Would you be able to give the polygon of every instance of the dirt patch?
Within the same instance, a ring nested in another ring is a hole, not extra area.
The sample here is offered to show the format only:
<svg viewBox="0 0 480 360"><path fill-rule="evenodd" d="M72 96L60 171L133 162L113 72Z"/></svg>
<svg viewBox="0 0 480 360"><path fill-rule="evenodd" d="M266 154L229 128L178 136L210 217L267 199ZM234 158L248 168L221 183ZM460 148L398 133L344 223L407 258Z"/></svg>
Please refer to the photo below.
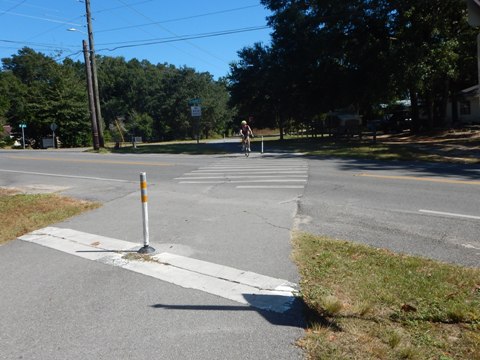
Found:
<svg viewBox="0 0 480 360"><path fill-rule="evenodd" d="M392 134L385 134L377 137L377 141L391 145L406 145L417 149L423 152L443 157L454 162L475 163L480 162L480 129L465 129L461 130L449 130L418 134L413 135L408 133Z"/></svg>
<svg viewBox="0 0 480 360"><path fill-rule="evenodd" d="M44 184L32 184L19 187L6 187L0 188L0 195L5 195L26 194L38 194L57 193L61 192L65 190L70 189L68 187L56 186Z"/></svg>
<svg viewBox="0 0 480 360"><path fill-rule="evenodd" d="M387 143L396 143L400 142L405 143L417 143L440 144L446 142L450 142L470 144L473 143L480 144L480 129L465 129L461 130L448 130L417 134L412 135L408 133L390 134L381 135L376 138Z"/></svg>
<svg viewBox="0 0 480 360"><path fill-rule="evenodd" d="M1 188L0 186L0 196L8 196L18 194L22 192L18 189L14 188Z"/></svg>

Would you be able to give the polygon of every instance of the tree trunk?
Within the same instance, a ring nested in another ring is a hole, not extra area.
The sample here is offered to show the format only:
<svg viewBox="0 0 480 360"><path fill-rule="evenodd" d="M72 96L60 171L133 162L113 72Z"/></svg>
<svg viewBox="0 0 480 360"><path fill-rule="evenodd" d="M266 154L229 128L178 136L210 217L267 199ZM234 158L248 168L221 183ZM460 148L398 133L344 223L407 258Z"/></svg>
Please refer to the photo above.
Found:
<svg viewBox="0 0 480 360"><path fill-rule="evenodd" d="M278 123L280 134L280 140L284 140L284 127L283 118L281 114L277 114Z"/></svg>
<svg viewBox="0 0 480 360"><path fill-rule="evenodd" d="M447 122L447 111L448 103L450 88L450 81L447 79L445 79L445 83L443 95L439 105L439 125L443 126L448 125Z"/></svg>
<svg viewBox="0 0 480 360"><path fill-rule="evenodd" d="M418 132L420 126L419 125L419 120L418 99L418 95L415 89L410 89L411 112L412 118L412 126L410 130L413 134L414 133Z"/></svg>
<svg viewBox="0 0 480 360"><path fill-rule="evenodd" d="M427 128L428 130L432 130L433 128L434 114L433 116L433 108L434 106L432 97L433 97L431 92L428 92L427 95L426 105L427 107Z"/></svg>
<svg viewBox="0 0 480 360"><path fill-rule="evenodd" d="M449 125L449 127L453 127L459 120L458 111L458 104L457 97L455 91L452 91L451 98L451 121Z"/></svg>

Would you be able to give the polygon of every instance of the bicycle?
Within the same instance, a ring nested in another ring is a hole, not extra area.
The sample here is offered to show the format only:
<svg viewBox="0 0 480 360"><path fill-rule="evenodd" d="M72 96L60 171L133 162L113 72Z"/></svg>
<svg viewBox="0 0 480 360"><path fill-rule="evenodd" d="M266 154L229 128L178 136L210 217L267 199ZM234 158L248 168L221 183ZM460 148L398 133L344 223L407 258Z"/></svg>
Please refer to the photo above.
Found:
<svg viewBox="0 0 480 360"><path fill-rule="evenodd" d="M246 137L242 137L242 149L244 152L245 157L249 157L250 151L250 145L248 139L248 137L244 136Z"/></svg>

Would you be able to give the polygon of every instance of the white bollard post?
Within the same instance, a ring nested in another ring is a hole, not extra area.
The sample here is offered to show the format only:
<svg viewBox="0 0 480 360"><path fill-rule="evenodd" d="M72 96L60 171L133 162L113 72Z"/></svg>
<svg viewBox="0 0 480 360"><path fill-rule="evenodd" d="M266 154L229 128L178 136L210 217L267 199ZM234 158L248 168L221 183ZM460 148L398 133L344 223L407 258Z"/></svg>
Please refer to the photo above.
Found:
<svg viewBox="0 0 480 360"><path fill-rule="evenodd" d="M140 182L141 196L142 206L143 224L144 246L138 250L138 253L145 254L151 253L155 252L155 249L149 245L149 236L148 213L148 202L147 189L146 172L142 172L140 175Z"/></svg>
<svg viewBox="0 0 480 360"><path fill-rule="evenodd" d="M261 138L261 152L263 155L264 151L264 148L263 135Z"/></svg>

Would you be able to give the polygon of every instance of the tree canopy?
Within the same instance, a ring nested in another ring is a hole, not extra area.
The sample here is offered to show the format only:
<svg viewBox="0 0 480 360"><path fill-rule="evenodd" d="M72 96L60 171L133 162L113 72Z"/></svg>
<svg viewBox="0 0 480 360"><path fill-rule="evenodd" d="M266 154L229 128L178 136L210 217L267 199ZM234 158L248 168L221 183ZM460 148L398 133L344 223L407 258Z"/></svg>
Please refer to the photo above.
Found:
<svg viewBox="0 0 480 360"><path fill-rule="evenodd" d="M379 0L261 0L262 4L273 12L268 21L273 30L271 45L256 44L239 50L240 61L232 64L229 82L232 98L241 116L256 115L258 126L271 124L271 117L265 114L277 114L276 119L279 127L288 120L298 125L311 123L320 114L336 109L348 107L354 108L367 120L373 118L378 105L391 103L396 100L411 99L415 128L429 128L443 123L446 116L446 102L463 88L476 84L476 30L467 25L467 11L465 2L461 0L438 0L426 1L404 0L399 1Z"/></svg>
<svg viewBox="0 0 480 360"><path fill-rule="evenodd" d="M232 117L232 113L228 105L229 97L225 80L215 81L209 73L199 73L188 67L177 68L167 64L152 64L147 61L134 59L127 61L121 57L97 57L99 90L102 113L107 129L118 129L117 122L121 122L124 130L122 136L128 141L132 135L140 136L146 141L191 138L195 137L195 121L191 117L189 101L194 98L200 98L202 108L201 131L206 136L223 133ZM28 48L24 48L10 58L2 59L3 67L0 73L0 121L12 125L17 130L20 123L26 123L28 136L39 143L42 137L51 133L50 124L56 123L58 127L56 133L60 136L63 146L79 146L91 144L91 135L84 64L67 59L58 64L53 58Z"/></svg>

